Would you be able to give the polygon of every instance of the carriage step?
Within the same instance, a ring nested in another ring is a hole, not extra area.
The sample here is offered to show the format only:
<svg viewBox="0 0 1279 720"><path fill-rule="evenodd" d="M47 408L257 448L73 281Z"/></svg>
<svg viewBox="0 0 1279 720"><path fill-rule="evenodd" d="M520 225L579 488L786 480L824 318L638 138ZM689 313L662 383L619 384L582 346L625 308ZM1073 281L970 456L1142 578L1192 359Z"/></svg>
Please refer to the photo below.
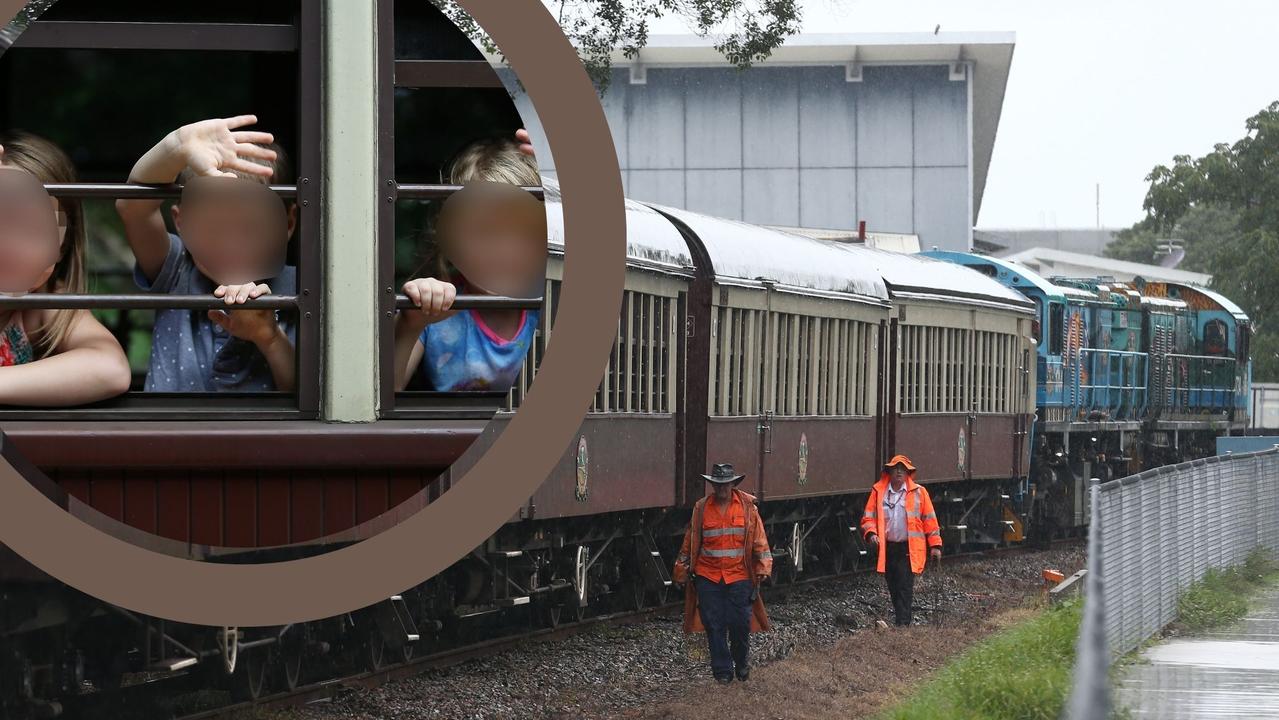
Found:
<svg viewBox="0 0 1279 720"><path fill-rule="evenodd" d="M374 611L376 625L386 641L394 648L400 647L407 643L417 641L420 635L405 601L401 595L394 595L384 602L378 604Z"/></svg>
<svg viewBox="0 0 1279 720"><path fill-rule="evenodd" d="M493 551L488 554L493 558L510 559L517 558L523 556L524 552L521 550L509 550L505 551Z"/></svg>
<svg viewBox="0 0 1279 720"><path fill-rule="evenodd" d="M179 658L170 658L161 660L154 663L149 666L149 670L155 672L175 672L195 665L199 662L198 658L192 657L183 657Z"/></svg>
<svg viewBox="0 0 1279 720"><path fill-rule="evenodd" d="M530 596L518 596L501 599L496 603L501 607L511 607L529 604L530 600Z"/></svg>

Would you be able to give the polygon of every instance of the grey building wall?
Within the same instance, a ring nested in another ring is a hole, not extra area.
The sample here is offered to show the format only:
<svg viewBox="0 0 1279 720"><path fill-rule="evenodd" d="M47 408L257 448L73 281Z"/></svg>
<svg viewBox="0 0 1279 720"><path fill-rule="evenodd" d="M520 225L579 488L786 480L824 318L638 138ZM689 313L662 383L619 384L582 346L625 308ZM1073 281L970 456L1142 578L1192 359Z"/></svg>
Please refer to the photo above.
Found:
<svg viewBox="0 0 1279 720"><path fill-rule="evenodd" d="M1119 230L1114 228L1044 229L990 229L976 229L975 237L1003 248L999 254L1010 254L1034 248L1047 248L1100 256Z"/></svg>
<svg viewBox="0 0 1279 720"><path fill-rule="evenodd" d="M630 84L628 70L618 70L611 86L601 100L612 132L628 197L759 224L851 229L864 219L870 231L919 235L921 247L968 250L971 242L971 164L969 79L951 80L948 66L864 66L862 82L846 82L844 67L773 67L762 65L743 72L730 68L648 68L646 84ZM543 136L526 95L516 93L516 104L535 138ZM554 159L543 152L538 161L546 173L554 177Z"/></svg>

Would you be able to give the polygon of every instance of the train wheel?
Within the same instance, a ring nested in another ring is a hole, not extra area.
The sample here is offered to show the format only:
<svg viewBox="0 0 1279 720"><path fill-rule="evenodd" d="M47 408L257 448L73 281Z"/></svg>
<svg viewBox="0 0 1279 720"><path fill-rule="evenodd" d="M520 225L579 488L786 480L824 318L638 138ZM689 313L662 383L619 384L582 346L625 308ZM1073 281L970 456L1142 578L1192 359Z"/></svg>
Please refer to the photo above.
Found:
<svg viewBox="0 0 1279 720"><path fill-rule="evenodd" d="M255 701L265 694L268 664L265 650L258 649L246 651L240 654L237 661L237 670L233 676L233 694L239 701Z"/></svg>
<svg viewBox="0 0 1279 720"><path fill-rule="evenodd" d="M386 663L387 657L385 639L376 624L370 623L368 627L362 649L363 661L367 669L374 672L382 670Z"/></svg>
<svg viewBox="0 0 1279 720"><path fill-rule="evenodd" d="M416 642L407 642L402 646L401 653L402 661L406 663L410 661L416 656L417 648Z"/></svg>
<svg viewBox="0 0 1279 720"><path fill-rule="evenodd" d="M303 657L304 653L300 642L293 640L282 643L279 655L280 661L280 674L285 688L289 691L293 691L298 687L302 674Z"/></svg>

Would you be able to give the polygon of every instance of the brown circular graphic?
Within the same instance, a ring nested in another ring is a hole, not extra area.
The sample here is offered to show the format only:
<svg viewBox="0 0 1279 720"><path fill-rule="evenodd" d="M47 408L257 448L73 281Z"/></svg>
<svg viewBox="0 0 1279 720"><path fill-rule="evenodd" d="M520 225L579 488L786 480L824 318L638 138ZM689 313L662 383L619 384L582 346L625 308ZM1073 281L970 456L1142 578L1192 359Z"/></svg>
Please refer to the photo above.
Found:
<svg viewBox="0 0 1279 720"><path fill-rule="evenodd" d="M611 346L621 301L625 263L625 225L620 171L603 109L575 51L539 0L459 0L460 4L494 39L523 83L544 126L548 143L554 147L564 204L565 236L583 240L565 255L561 303L556 316L555 341L549 344L537 379L518 412L488 452L449 491L417 513L367 540L320 556L284 562L247 565L205 563L152 552L95 529L56 506L6 462L0 462L0 541L49 575L99 599L141 613L180 622L217 626L267 626L322 619L370 605L430 578L479 545L533 493L572 442ZM12 19L23 5L22 0L0 0L0 19Z"/></svg>

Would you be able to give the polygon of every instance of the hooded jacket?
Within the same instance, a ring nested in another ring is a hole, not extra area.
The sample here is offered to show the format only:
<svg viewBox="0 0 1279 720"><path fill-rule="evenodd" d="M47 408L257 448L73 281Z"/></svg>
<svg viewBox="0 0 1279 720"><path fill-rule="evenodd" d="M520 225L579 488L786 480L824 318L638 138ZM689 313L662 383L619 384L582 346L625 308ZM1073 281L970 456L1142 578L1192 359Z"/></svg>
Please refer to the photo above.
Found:
<svg viewBox="0 0 1279 720"><path fill-rule="evenodd" d="M905 506L909 556L912 570L916 574L922 573L926 564L928 548L940 548L942 544L940 529L932 502L926 489L914 481L916 470L905 455L898 455L888 462L888 467L902 462L908 469L905 485ZM873 534L879 537L877 571L884 574L886 568L885 518L881 508L890 483L890 476L886 467L881 474L880 480L872 487L860 523L863 539L868 539Z"/></svg>

